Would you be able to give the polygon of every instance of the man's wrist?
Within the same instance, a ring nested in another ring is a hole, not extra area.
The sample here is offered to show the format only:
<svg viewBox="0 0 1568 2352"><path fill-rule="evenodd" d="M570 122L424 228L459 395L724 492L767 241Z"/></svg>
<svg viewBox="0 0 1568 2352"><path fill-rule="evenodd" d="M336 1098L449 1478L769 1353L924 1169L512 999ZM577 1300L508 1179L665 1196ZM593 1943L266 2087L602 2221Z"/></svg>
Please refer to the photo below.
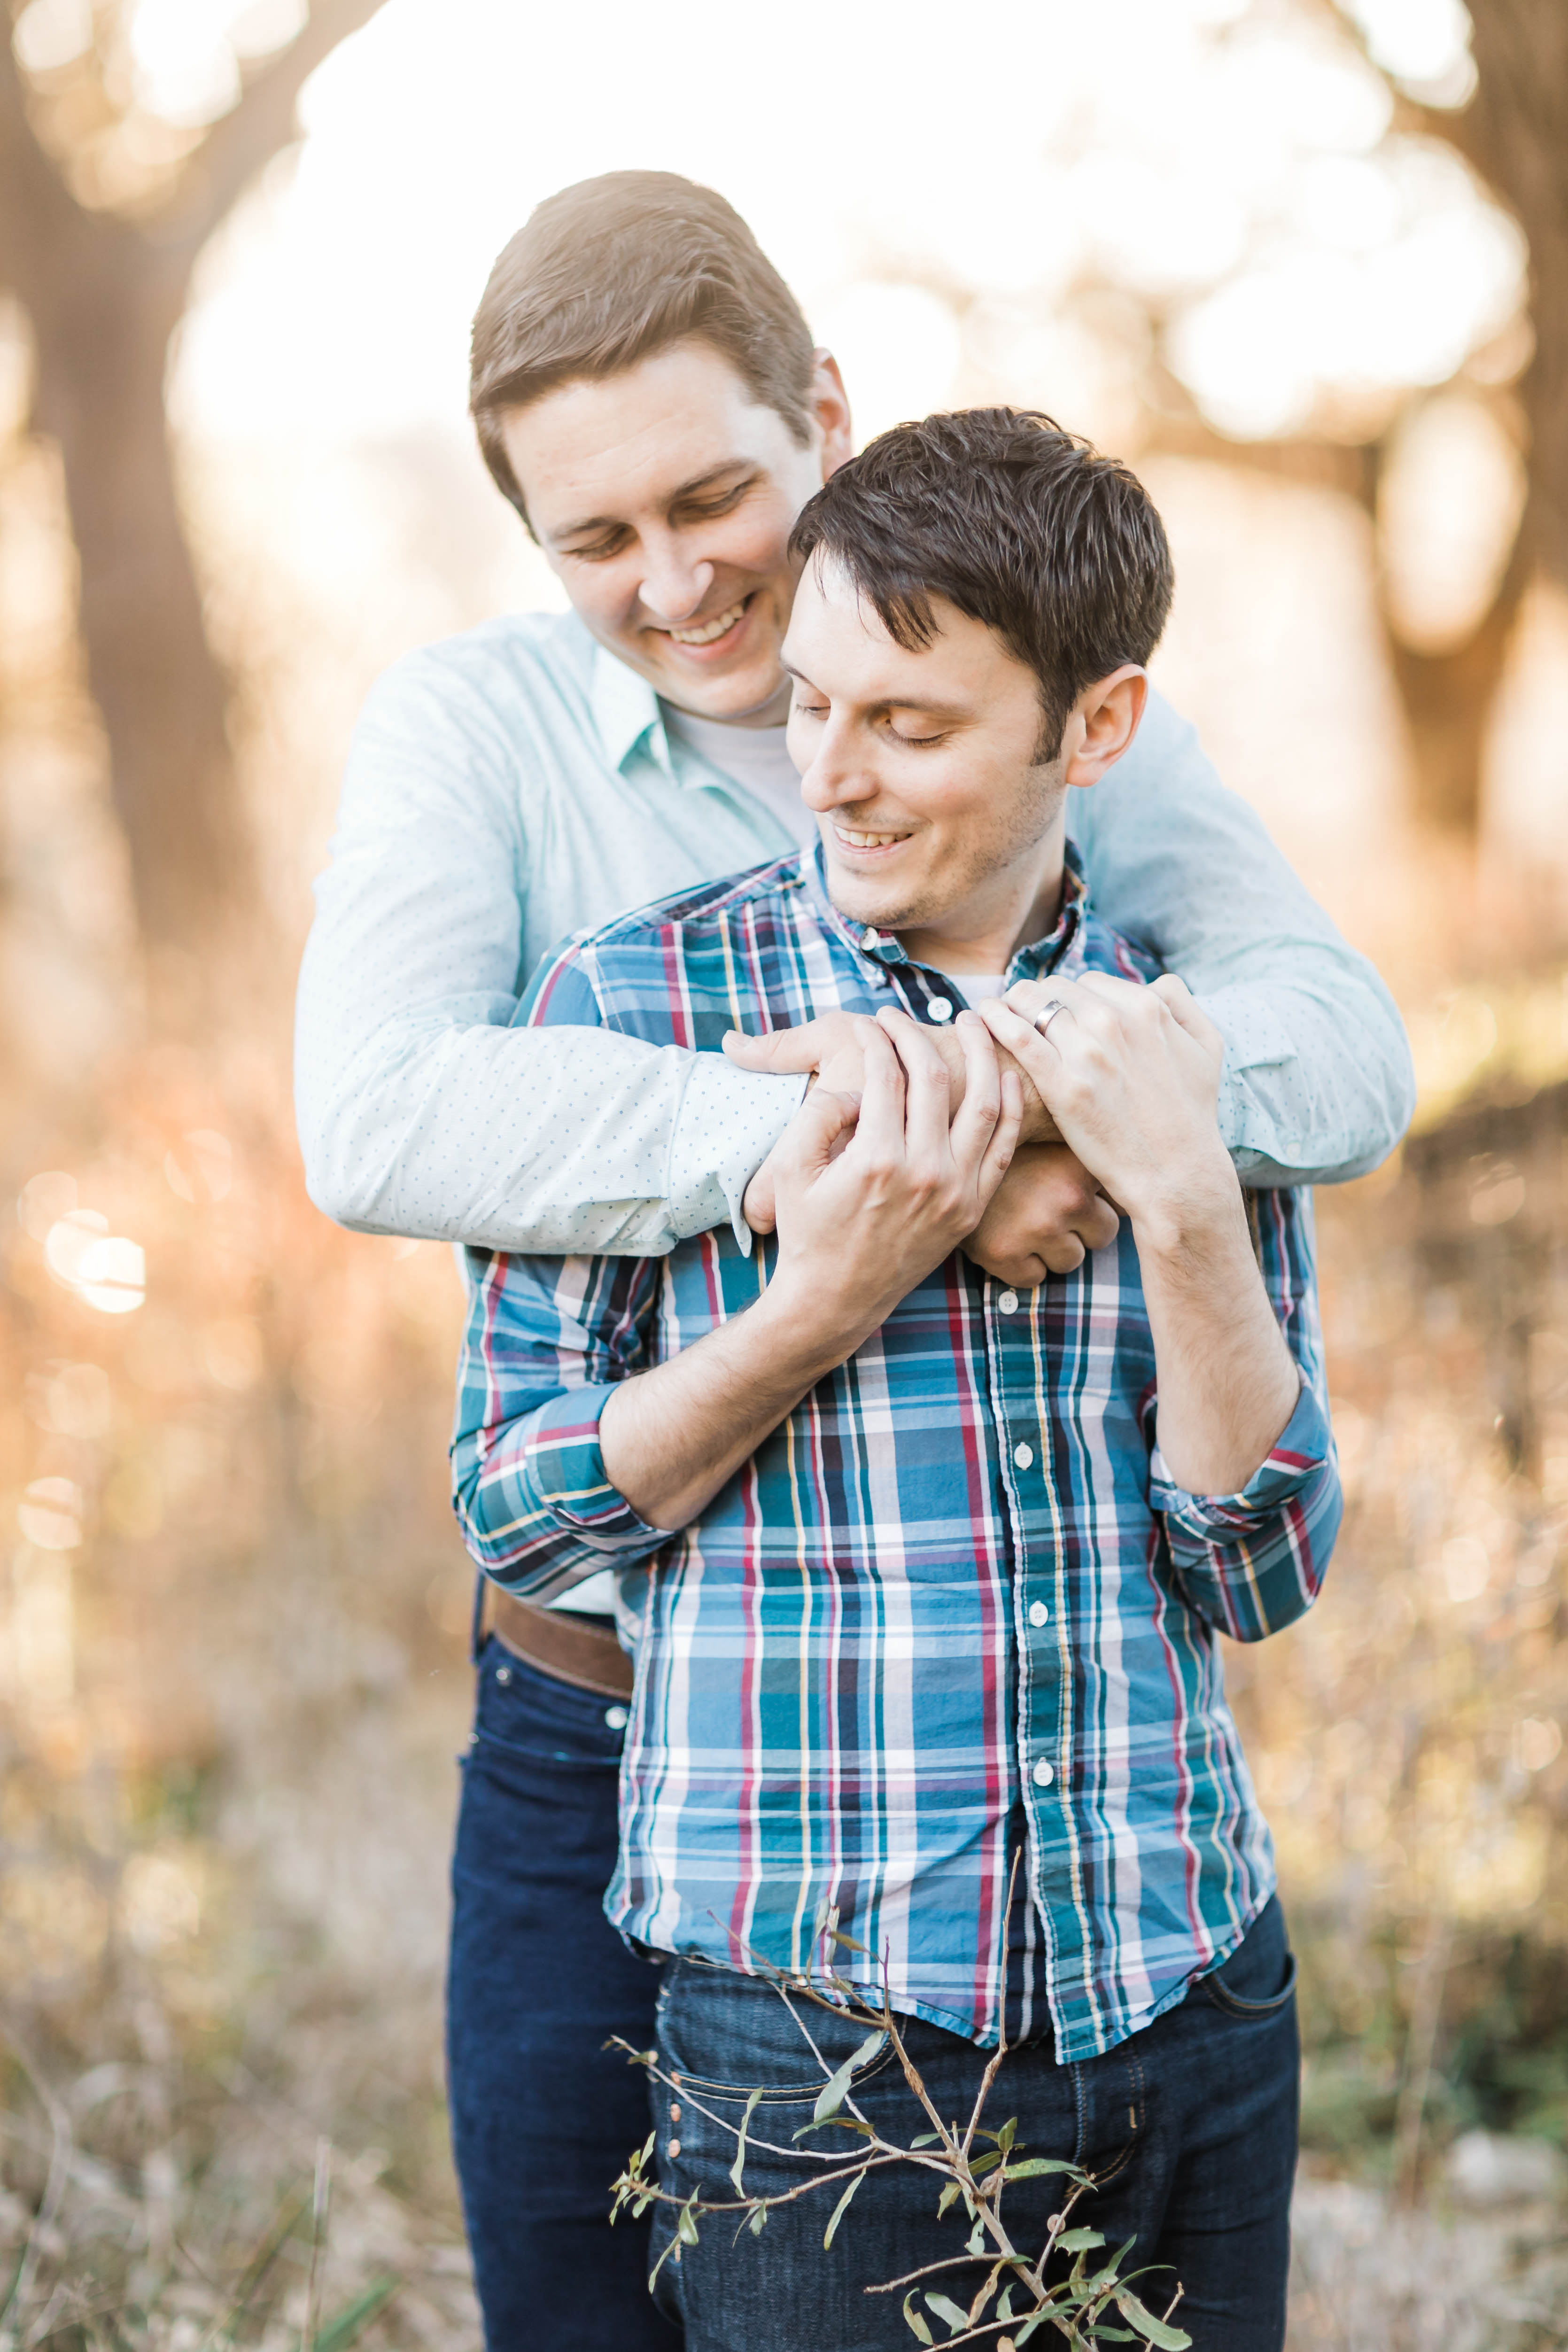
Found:
<svg viewBox="0 0 1568 2352"><path fill-rule="evenodd" d="M765 1291L751 1314L760 1318L757 1328L768 1334L770 1349L777 1348L780 1364L806 1374L808 1386L848 1359L885 1318L885 1313L868 1307L858 1316L847 1309L841 1287L804 1267L786 1261L776 1267Z"/></svg>
<svg viewBox="0 0 1568 2352"><path fill-rule="evenodd" d="M1193 1255L1247 1231L1240 1181L1217 1139L1215 1151L1181 1168L1163 1171L1158 1182L1134 1198L1114 1195L1130 1219L1142 1257L1189 1262Z"/></svg>

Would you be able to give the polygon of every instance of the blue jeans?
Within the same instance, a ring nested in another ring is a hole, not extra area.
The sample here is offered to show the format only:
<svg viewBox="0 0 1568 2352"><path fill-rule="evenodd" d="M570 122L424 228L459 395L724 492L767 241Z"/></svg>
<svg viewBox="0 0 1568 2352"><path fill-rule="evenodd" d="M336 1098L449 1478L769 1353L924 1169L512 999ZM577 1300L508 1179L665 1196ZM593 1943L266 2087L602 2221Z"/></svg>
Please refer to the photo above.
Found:
<svg viewBox="0 0 1568 2352"><path fill-rule="evenodd" d="M1268 1905L1237 1953L1178 2007L1101 2057L1060 2066L1048 2039L1022 2045L1005 2059L984 2118L995 2130L1015 2115L1029 2153L1068 2158L1097 2175L1100 2186L1075 2209L1074 2222L1104 2231L1110 2249L1137 2238L1125 2267L1166 2266L1141 2286L1145 2304L1163 2311L1179 2277L1184 2290L1177 2316L1199 2352L1278 2352L1284 2342L1290 2192L1296 2159L1299 2056L1292 1959L1278 1900ZM910 2352L902 2296L864 2290L962 2251L970 2227L961 2203L938 2221L936 2185L912 2169L896 2166L866 2177L827 2252L821 2242L836 2196L830 2189L772 2213L759 2238L717 2217L658 2273L658 2302L686 2326L688 2352ZM701 2114L699 2103L738 2124L751 2087L764 2086L749 2134L786 2148L810 2115L824 2076L773 1988L707 1963L679 1959L668 1967L658 2005L658 2045L665 2070L682 2078L679 2094L654 2084L659 2182L679 2195L728 2196L736 2139ZM906 2025L909 2052L942 2117L967 2120L987 2053L953 2033L914 2019ZM928 2124L887 2043L854 2083L856 2101L885 2137L907 2146ZM1016 2244L1037 2252L1063 2192L1059 2177L1011 2185L1005 2210ZM866 2026L805 2009L824 2059L837 2067L865 2040ZM768 2193L797 2185L807 2168L752 2147L744 2169L748 2191ZM978 2261L933 2283L966 2307L986 2265ZM670 2208L658 2207L656 2250L668 2242Z"/></svg>
<svg viewBox="0 0 1568 2352"><path fill-rule="evenodd" d="M529 1668L490 1640L480 1655L475 1734L467 1758L453 1869L453 1916L448 1983L447 2057L453 2144L489 2352L679 2352L680 2331L657 2313L647 2293L649 2223L609 2225L610 2183L648 2131L646 2075L603 2044L617 2032L640 2050L651 2046L659 1970L631 1955L605 1918L601 1903L616 1861L618 1768L623 1734L611 1702Z"/></svg>

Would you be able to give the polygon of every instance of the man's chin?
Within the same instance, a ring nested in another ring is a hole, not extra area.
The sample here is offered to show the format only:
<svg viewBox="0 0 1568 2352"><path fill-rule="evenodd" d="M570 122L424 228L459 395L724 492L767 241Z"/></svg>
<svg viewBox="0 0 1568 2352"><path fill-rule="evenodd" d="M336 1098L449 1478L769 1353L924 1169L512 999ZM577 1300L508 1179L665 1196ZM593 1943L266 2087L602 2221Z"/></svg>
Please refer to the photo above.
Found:
<svg viewBox="0 0 1568 2352"><path fill-rule="evenodd" d="M837 874L829 864L826 875L829 899L837 911L848 923L858 928L872 928L884 934L894 934L931 919L931 911L921 903L911 905L907 899L856 887L856 878Z"/></svg>

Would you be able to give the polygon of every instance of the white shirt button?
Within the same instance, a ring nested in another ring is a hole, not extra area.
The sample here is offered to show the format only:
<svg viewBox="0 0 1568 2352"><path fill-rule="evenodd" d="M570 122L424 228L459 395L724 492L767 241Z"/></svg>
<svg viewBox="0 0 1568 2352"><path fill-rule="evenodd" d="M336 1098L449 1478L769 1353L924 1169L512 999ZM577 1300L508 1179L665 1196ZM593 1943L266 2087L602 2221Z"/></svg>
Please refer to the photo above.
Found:
<svg viewBox="0 0 1568 2352"><path fill-rule="evenodd" d="M936 1023L944 1024L952 1019L954 1010L952 1001L944 997L933 997L929 1001L928 1009L931 1020Z"/></svg>
<svg viewBox="0 0 1568 2352"><path fill-rule="evenodd" d="M1050 1785L1055 1777L1053 1768L1049 1761L1042 1757L1033 1768L1033 1780L1037 1786L1044 1787Z"/></svg>
<svg viewBox="0 0 1568 2352"><path fill-rule="evenodd" d="M1048 1622L1049 1612L1047 1606L1042 1601L1037 1601L1031 1604L1028 1614L1031 1624L1037 1627L1042 1627Z"/></svg>
<svg viewBox="0 0 1568 2352"><path fill-rule="evenodd" d="M625 1728L628 1720L628 1711L624 1706L613 1705L605 1710L605 1720L607 1727L613 1730L620 1730Z"/></svg>
<svg viewBox="0 0 1568 2352"><path fill-rule="evenodd" d="M1009 1316L1017 1311L1019 1302L1017 1294L1011 1289L1001 1292L997 1301L999 1311Z"/></svg>
<svg viewBox="0 0 1568 2352"><path fill-rule="evenodd" d="M868 927L861 934L860 946L864 951L870 952L879 945L879 934L876 929Z"/></svg>
<svg viewBox="0 0 1568 2352"><path fill-rule="evenodd" d="M1014 1460L1018 1468L1026 1469L1032 1465L1035 1457L1032 1447L1026 1444L1020 1444L1015 1448Z"/></svg>

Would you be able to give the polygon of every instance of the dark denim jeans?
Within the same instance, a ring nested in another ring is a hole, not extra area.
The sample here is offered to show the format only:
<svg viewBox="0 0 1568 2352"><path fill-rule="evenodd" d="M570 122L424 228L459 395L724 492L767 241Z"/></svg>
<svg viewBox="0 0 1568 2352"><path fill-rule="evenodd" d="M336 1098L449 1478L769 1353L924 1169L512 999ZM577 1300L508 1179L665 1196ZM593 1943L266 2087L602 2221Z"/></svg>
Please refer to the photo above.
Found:
<svg viewBox="0 0 1568 2352"><path fill-rule="evenodd" d="M1162 2311L1179 2277L1184 2290L1178 2315L1198 2352L1278 2352L1284 2343L1289 2198L1296 2159L1299 2058L1292 1960L1279 1902L1272 1901L1230 1961L1147 2029L1098 2059L1059 2066L1048 2039L1022 2046L1005 2058L986 2111L993 2129L1015 2116L1029 2152L1068 2158L1096 2174L1100 2186L1075 2210L1074 2221L1104 2231L1110 2249L1136 2236L1127 2265L1165 2265L1142 2286L1145 2303ZM866 2288L962 2251L969 2227L961 2204L936 2220L937 2186L898 2166L866 2177L827 2252L822 2239L836 2197L830 2189L772 2213L760 2238L716 2219L659 2272L658 2304L685 2325L689 2352L906 2352L914 2340L902 2316L903 2294L867 2294ZM655 2084L660 2184L678 2192L727 2196L736 2139L701 2114L699 2103L738 2123L751 2086L766 2086L749 2132L787 2149L811 2113L823 2076L778 1994L769 1986L703 1963L671 1962L659 1998L658 2043L665 2068L682 2078L679 2095ZM940 2115L967 2119L987 2053L945 2030L911 2019L907 2045ZM887 2044L855 2081L856 2100L885 2136L907 2146L928 2124ZM1016 2243L1038 2249L1062 2197L1060 2179L1048 2176L1009 2187L1005 2209ZM864 2041L866 2027L805 2009L824 2058L837 2066ZM748 2190L769 2192L796 2185L806 2167L752 2147L744 2168ZM984 2270L979 2261L934 2283L965 2306ZM658 2208L655 2249L668 2242L669 2208Z"/></svg>
<svg viewBox="0 0 1568 2352"><path fill-rule="evenodd" d="M623 1738L611 1702L534 1672L489 1641L480 1659L475 1738L467 1758L454 1864L447 2053L454 2148L489 2352L679 2352L680 2331L657 2314L647 2293L648 2223L608 2225L609 2183L647 2134L647 2077L603 2043L617 2032L640 2050L651 2046L659 1970L629 1953L604 1917L601 1903L617 1857L617 1774Z"/></svg>

